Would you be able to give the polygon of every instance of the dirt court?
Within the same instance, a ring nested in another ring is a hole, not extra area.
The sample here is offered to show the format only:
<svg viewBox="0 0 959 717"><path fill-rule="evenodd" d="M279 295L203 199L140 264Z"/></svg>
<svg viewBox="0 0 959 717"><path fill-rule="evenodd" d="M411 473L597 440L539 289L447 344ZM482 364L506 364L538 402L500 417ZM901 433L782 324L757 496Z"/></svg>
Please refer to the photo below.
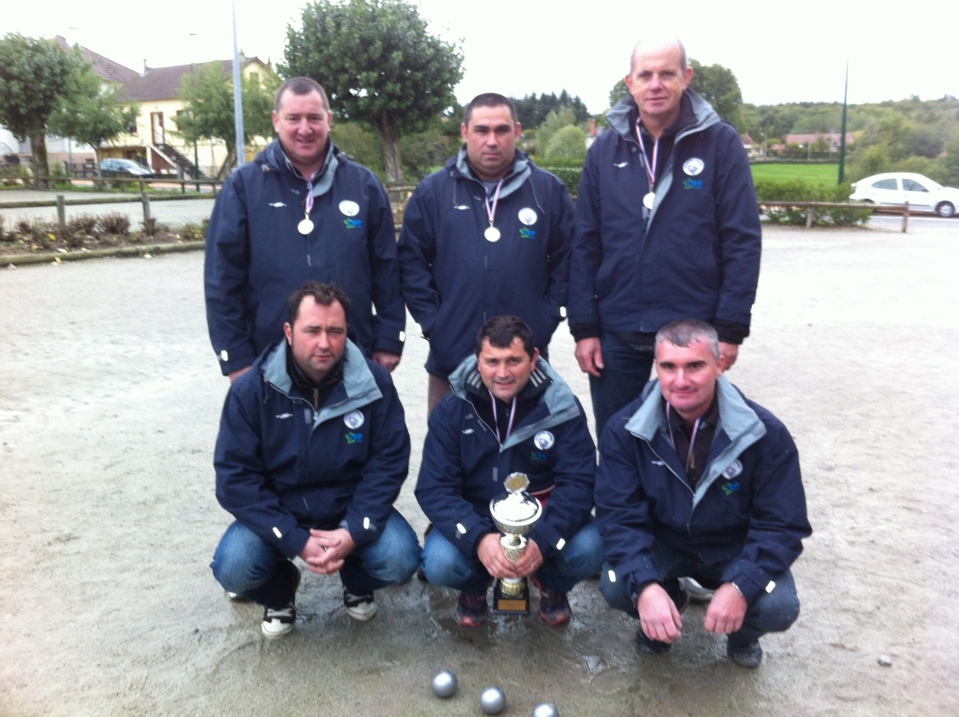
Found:
<svg viewBox="0 0 959 717"><path fill-rule="evenodd" d="M634 653L634 623L607 608L592 581L571 592L575 620L567 628L549 629L538 618L496 617L477 630L460 630L451 619L454 593L418 582L377 593L381 611L371 623L352 622L342 607L338 580L307 574L300 589L298 629L288 638L268 643L259 632L260 609L227 600L207 566L229 516L215 503L211 457L226 380L219 376L204 325L201 253L124 260L110 259L0 270L0 716L104 715L480 715L478 693L489 684L507 692L507 715L528 715L541 700L553 701L564 715L959 715L959 463L955 456L959 426L959 314L956 297L959 239L953 231L816 230L767 228L753 331L729 377L785 421L799 446L814 533L793 569L804 609L793 630L764 638L765 658L759 671L745 671L725 661L724 641L702 630L703 607L686 612L684 639L667 655L652 659ZM426 523L412 496L425 426L425 344L410 320L408 349L395 376L413 438L413 465L398 506L420 534ZM564 325L551 344L553 363L588 405L586 381L574 366L571 339ZM430 694L430 676L444 666L459 675L457 696L443 702Z"/></svg>

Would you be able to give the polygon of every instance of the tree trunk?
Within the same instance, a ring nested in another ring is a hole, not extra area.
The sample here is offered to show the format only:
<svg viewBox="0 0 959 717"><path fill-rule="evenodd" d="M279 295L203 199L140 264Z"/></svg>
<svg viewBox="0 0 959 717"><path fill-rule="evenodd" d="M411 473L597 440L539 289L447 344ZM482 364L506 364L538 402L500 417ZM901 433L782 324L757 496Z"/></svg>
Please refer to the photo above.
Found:
<svg viewBox="0 0 959 717"><path fill-rule="evenodd" d="M45 179L41 179L49 176L48 155L45 140L45 131L40 131L30 135L31 149L32 156L31 161L32 170L34 174L34 186L38 189L44 189L49 187L49 182Z"/></svg>
<svg viewBox="0 0 959 717"><path fill-rule="evenodd" d="M388 185L400 185L404 182L399 138L388 118L380 118L375 125L375 129L382 145Z"/></svg>
<svg viewBox="0 0 959 717"><path fill-rule="evenodd" d="M216 177L218 179L225 179L236 162L236 147L235 143L228 146L228 153L224 161L217 172Z"/></svg>

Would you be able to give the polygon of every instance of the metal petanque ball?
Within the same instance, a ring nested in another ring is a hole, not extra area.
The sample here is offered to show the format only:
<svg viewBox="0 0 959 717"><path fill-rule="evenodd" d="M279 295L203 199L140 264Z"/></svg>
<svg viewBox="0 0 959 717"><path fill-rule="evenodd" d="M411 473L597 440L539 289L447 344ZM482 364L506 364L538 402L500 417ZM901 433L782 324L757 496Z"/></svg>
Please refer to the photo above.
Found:
<svg viewBox="0 0 959 717"><path fill-rule="evenodd" d="M453 672L444 669L437 672L432 681L432 688L435 695L440 698L450 698L456 691L458 684L457 678Z"/></svg>
<svg viewBox="0 0 959 717"><path fill-rule="evenodd" d="M498 714L503 711L506 705L506 697L505 693L501 688L492 686L484 689L480 696L480 704L485 714L494 715Z"/></svg>
<svg viewBox="0 0 959 717"><path fill-rule="evenodd" d="M544 703L537 704L532 713L532 717L559 717L559 709L552 703L544 702Z"/></svg>

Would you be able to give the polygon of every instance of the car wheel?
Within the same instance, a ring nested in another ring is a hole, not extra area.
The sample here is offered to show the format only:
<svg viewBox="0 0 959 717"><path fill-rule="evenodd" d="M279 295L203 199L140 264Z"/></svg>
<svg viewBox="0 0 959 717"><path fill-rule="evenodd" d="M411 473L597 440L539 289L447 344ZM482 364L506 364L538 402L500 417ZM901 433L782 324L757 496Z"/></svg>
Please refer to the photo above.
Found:
<svg viewBox="0 0 959 717"><path fill-rule="evenodd" d="M937 214L941 217L948 218L954 216L955 212L955 207L952 203L948 202L942 202L937 205L935 210Z"/></svg>

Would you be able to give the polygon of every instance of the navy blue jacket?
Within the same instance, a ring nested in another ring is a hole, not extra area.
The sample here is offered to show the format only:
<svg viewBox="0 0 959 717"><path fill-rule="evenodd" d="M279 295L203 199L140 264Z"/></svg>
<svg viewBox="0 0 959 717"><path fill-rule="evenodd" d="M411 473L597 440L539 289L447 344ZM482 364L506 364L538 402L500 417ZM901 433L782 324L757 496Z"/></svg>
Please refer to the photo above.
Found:
<svg viewBox="0 0 959 717"><path fill-rule="evenodd" d="M520 316L532 328L536 346L544 352L566 306L573 207L565 184L518 152L513 166L501 189L494 221L502 236L498 242L488 242L483 233L489 226L484 185L476 179L467 165L465 149L418 185L407 205L399 245L402 293L411 314L431 341L426 368L430 374L446 377L474 351L476 333L488 318L508 313Z"/></svg>
<svg viewBox="0 0 959 717"><path fill-rule="evenodd" d="M350 337L368 357L374 349L402 353L405 323L405 311L399 289L395 231L390 203L381 182L370 170L349 160L330 143L325 164L314 184L313 231L306 237L296 229L305 214L306 181L289 163L276 140L255 159L232 173L218 196L206 235L205 283L207 318L211 341L224 375L252 364L259 353L282 338L288 297L308 280L336 283L351 299L349 322Z"/></svg>
<svg viewBox="0 0 959 717"><path fill-rule="evenodd" d="M408 472L410 444L402 407L388 372L365 357L355 345L348 341L342 379L319 409L315 411L312 397L294 384L287 370L287 346L284 340L258 358L253 369L234 382L225 400L214 456L217 501L238 521L289 558L298 554L306 543L311 526L330 531L343 523L358 546L369 544L379 537Z"/></svg>
<svg viewBox="0 0 959 717"><path fill-rule="evenodd" d="M541 357L530 379L531 385L548 383L533 411L516 424L509 436L501 445L494 430L478 416L473 400L490 400L476 368L476 357L469 357L450 376L452 391L436 407L430 417L415 495L424 512L437 531L469 557L475 557L478 543L486 534L497 531L490 513L490 500L505 493L503 482L511 472L523 472L529 477L531 494L550 490L543 513L528 536L536 542L545 559L556 553L582 526L592 511L595 467L595 449L582 407L568 386Z"/></svg>
<svg viewBox="0 0 959 717"><path fill-rule="evenodd" d="M658 540L709 566L724 566L723 582L735 582L749 603L764 591L772 590L775 579L791 565L802 551L801 539L811 534L796 447L785 426L769 412L746 398L723 376L717 383L719 419L706 468L693 491L671 442L658 380L648 383L641 396L611 418L600 441L600 462L595 485L596 520L604 542L605 557L635 599L644 584L665 579L653 560L652 545Z"/></svg>
<svg viewBox="0 0 959 717"><path fill-rule="evenodd" d="M610 126L591 146L586 159L577 200L570 278L569 323L577 340L605 332L656 332L669 321L685 318L740 324L747 333L759 275L761 243L759 212L747 157L735 129L721 120L711 107L694 92L686 91L694 120L678 132L667 165L659 171L654 207L645 220L642 199L650 187L634 128L638 110L631 96L623 99L607 114Z"/></svg>

